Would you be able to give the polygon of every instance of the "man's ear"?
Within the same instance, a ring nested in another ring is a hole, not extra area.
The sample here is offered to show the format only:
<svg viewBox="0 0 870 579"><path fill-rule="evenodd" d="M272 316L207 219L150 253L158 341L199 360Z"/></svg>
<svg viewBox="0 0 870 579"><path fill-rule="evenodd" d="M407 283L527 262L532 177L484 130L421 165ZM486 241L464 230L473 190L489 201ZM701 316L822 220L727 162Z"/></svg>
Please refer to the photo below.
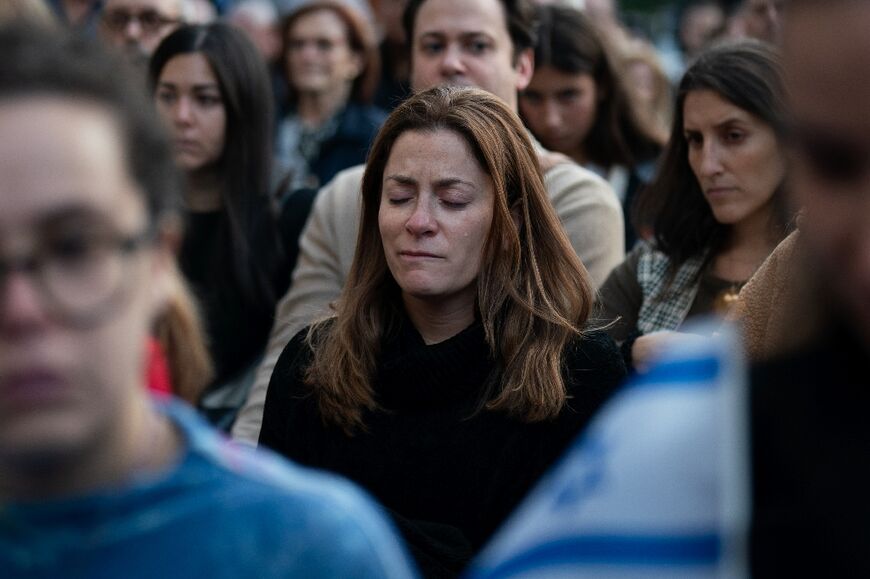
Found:
<svg viewBox="0 0 870 579"><path fill-rule="evenodd" d="M528 48L521 51L517 56L514 68L516 73L516 85L517 91L522 91L526 89L532 79L534 72L534 52L532 48Z"/></svg>

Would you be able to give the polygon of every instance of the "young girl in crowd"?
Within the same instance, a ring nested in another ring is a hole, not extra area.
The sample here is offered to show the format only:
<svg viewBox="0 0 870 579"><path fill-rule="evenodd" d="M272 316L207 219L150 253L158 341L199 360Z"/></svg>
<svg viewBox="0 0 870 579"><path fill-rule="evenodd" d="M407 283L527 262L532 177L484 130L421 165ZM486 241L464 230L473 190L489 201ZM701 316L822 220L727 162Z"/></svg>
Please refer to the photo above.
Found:
<svg viewBox="0 0 870 579"><path fill-rule="evenodd" d="M655 161L665 140L635 111L622 82L619 70L613 65L597 30L583 13L570 7L548 5L538 8L540 19L539 38L535 50L535 75L520 97L519 107L525 123L546 148L566 154L580 164L597 172L609 180L627 213L638 190L653 174ZM633 229L626 227L626 247L631 248L635 239Z"/></svg>
<svg viewBox="0 0 870 579"><path fill-rule="evenodd" d="M625 375L623 363L614 342L602 332L584 331L593 301L589 277L572 248L547 196L535 151L519 120L501 100L479 89L434 88L409 99L392 113L375 141L362 184L362 221L353 264L334 316L298 334L287 346L276 365L266 400L260 443L304 464L336 471L363 485L389 509L426 574L455 574L490 536L538 478L561 453Z"/></svg>
<svg viewBox="0 0 870 579"><path fill-rule="evenodd" d="M273 113L268 73L254 46L238 31L224 24L182 27L163 40L150 62L150 79L158 109L171 129L177 164L186 172L188 185L185 194L187 230L180 252L180 267L198 297L216 373L201 402L204 410L218 425L228 427L245 397L248 380L264 348L270 330L276 300L286 291L297 251L297 240L314 195L309 192L297 192L284 208L280 230L272 204L271 175Z"/></svg>
<svg viewBox="0 0 870 579"><path fill-rule="evenodd" d="M289 170L292 188L317 188L327 183L339 171L363 163L370 144L387 114L371 105L379 81L380 61L375 33L365 16L353 7L339 1L317 0L305 4L287 17L283 26L284 48L284 65L289 85L289 110L280 122L277 137L277 156L280 164Z"/></svg>
<svg viewBox="0 0 870 579"><path fill-rule="evenodd" d="M610 276L600 291L604 320L614 321L608 333L623 344L624 357L636 367L642 367L654 349L669 336L661 331L677 330L691 315L725 312L742 286L786 234L790 222L783 207L782 189L786 166L782 140L785 112L779 62L772 47L748 41L720 47L703 54L683 77L679 87L672 134L658 174L639 199L637 214L639 224L653 227L653 241L639 245Z"/></svg>

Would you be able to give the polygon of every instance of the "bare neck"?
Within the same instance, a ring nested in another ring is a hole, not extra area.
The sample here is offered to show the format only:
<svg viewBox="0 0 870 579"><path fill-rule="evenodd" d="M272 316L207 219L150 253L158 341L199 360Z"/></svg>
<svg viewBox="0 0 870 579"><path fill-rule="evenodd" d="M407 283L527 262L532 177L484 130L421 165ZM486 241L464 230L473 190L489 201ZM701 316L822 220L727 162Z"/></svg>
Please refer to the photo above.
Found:
<svg viewBox="0 0 870 579"><path fill-rule="evenodd" d="M303 124L309 127L318 127L330 119L345 106L349 99L351 90L351 83L348 82L335 91L311 92L300 92L297 97L297 113Z"/></svg>
<svg viewBox="0 0 870 579"><path fill-rule="evenodd" d="M22 459L0 465L0 499L16 499L30 501L80 496L99 489L118 487L138 475L161 471L177 460L182 445L181 438L167 418L156 413L142 395L131 401L130 407L118 413L118 418L112 422L108 432L97 435L94 444L72 456L55 457L37 461Z"/></svg>
<svg viewBox="0 0 870 579"><path fill-rule="evenodd" d="M758 212L733 226L726 246L716 257L714 268L716 274L721 278L733 281L743 281L748 280L776 246L778 242L771 230L771 225L773 214L773 208L771 204L766 210Z"/></svg>
<svg viewBox="0 0 870 579"><path fill-rule="evenodd" d="M451 300L440 301L415 298L403 293L403 300L406 311L413 324L427 345L440 343L458 334L474 322L474 307L473 296L470 300L464 296Z"/></svg>

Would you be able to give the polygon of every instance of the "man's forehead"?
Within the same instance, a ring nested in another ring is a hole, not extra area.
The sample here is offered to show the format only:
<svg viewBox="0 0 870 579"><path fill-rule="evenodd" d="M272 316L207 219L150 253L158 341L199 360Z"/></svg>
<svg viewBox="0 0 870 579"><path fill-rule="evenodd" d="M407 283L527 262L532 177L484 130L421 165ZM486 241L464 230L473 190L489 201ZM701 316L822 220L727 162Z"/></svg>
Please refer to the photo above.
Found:
<svg viewBox="0 0 870 579"><path fill-rule="evenodd" d="M509 36L507 18L504 5L500 0L425 0L417 13L414 29L416 37L426 34L464 34L483 33L495 36L500 35Z"/></svg>
<svg viewBox="0 0 870 579"><path fill-rule="evenodd" d="M147 10L153 10L165 15L177 16L181 14L182 10L182 5L184 0L105 0L104 9L109 10L113 10L122 9L137 12L141 12Z"/></svg>

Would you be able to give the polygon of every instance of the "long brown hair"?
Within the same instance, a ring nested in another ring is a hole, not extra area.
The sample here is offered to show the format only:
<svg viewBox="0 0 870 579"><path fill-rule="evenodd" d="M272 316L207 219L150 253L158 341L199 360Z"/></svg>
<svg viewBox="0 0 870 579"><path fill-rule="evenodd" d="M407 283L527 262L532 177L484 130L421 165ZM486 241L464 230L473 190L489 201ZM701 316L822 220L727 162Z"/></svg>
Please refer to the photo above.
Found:
<svg viewBox="0 0 870 579"><path fill-rule="evenodd" d="M355 255L343 293L336 304L336 319L315 324L307 336L314 355L304 380L313 389L324 421L341 427L350 434L363 426L363 411L377 409L373 385L382 340L397 324L401 316L400 290L387 265L378 220L384 169L396 140L406 131L452 131L465 139L481 167L492 178L495 194L493 219L483 251L477 282L477 309L496 368L481 401L482 409L503 412L529 422L554 418L566 403L566 389L562 373L562 356L567 343L578 335L589 317L593 296L588 274L574 252L547 195L536 153L518 117L500 99L479 89L436 87L408 99L389 116L372 146L362 184L362 213Z"/></svg>

